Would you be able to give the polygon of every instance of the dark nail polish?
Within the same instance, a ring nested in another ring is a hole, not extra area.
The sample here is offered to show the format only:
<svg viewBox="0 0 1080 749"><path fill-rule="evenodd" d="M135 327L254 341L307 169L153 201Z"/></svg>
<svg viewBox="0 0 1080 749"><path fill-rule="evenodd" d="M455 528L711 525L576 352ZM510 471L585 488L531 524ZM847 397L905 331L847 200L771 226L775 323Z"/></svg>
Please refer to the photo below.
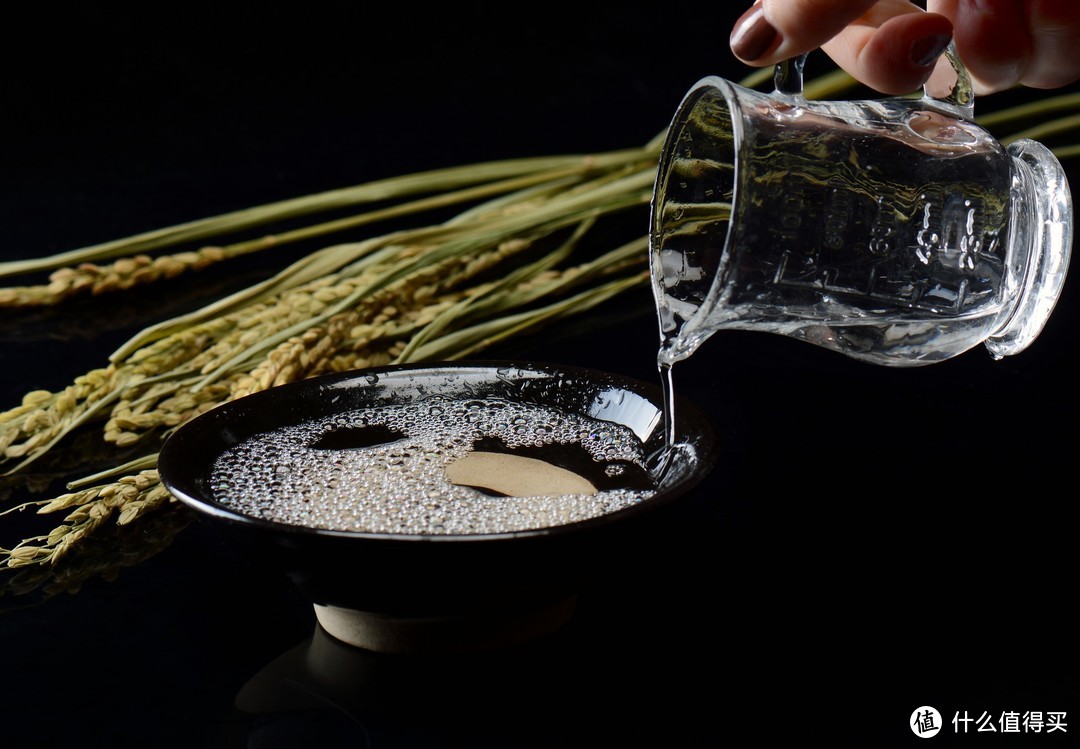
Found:
<svg viewBox="0 0 1080 749"><path fill-rule="evenodd" d="M779 33L765 18L761 4L757 3L740 18L736 23L730 38L730 46L733 53L739 58L746 61L753 61L759 59L772 49L780 39Z"/></svg>
<svg viewBox="0 0 1080 749"><path fill-rule="evenodd" d="M910 58L913 64L919 67L930 67L946 49L952 39L951 35L945 34L939 34L920 39L913 43L910 52Z"/></svg>

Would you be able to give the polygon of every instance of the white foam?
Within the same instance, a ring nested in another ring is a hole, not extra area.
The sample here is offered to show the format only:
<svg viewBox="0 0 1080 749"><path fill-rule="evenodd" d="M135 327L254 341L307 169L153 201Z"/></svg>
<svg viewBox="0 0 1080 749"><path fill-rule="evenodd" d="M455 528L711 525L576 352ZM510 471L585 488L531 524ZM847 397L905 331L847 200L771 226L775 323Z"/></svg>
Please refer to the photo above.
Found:
<svg viewBox="0 0 1080 749"><path fill-rule="evenodd" d="M281 523L336 530L404 534L486 534L528 530L571 523L620 510L652 496L652 490L609 489L591 493L517 497L495 497L449 481L446 468L470 452L478 439L498 439L510 449L551 445L580 445L601 467L602 474L619 476L628 461L643 466L645 458L640 440L626 427L545 407L494 399L461 400L433 398L410 404L364 408L258 435L232 448L217 460L212 475L213 496L220 504L242 514ZM396 441L361 448L327 449L312 446L322 437L339 430L383 426L403 435Z"/></svg>

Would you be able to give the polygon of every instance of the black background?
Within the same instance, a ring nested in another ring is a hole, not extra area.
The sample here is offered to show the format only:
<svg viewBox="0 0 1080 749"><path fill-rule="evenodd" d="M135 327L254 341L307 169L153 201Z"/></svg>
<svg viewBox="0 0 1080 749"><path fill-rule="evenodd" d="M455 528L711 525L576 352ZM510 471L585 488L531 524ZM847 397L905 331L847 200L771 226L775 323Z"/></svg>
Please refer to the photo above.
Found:
<svg viewBox="0 0 1080 749"><path fill-rule="evenodd" d="M303 708L252 715L233 705L242 687L265 667L317 636L312 610L283 581L261 574L197 522L159 554L72 595L0 597L0 742L12 746L352 746L407 747L772 746L784 737L836 746L903 746L919 742L905 726L914 708L932 704L944 714L1063 709L1075 718L1074 429L1079 413L1074 379L1075 287L1070 283L1042 336L1021 355L994 362L982 348L921 370L882 369L774 335L728 334L676 369L676 389L715 417L724 453L680 527L583 597L575 620L556 636L528 648L467 658L412 660L339 653L356 678L322 693L285 668L283 691L312 698ZM601 2L566 10L473 3L431 8L313 2L293 6L189 3L122 10L103 2L35 11L6 26L0 53L0 258L46 255L220 212L425 169L499 158L611 150L640 145L663 129L685 90L703 75L744 76L725 43L737 10L711 6L663 11ZM0 312L0 394L9 408L29 389L63 387L145 324L277 269L287 257L271 255L187 282L97 305L76 304L48 313ZM603 368L647 380L655 378L656 333L651 300L644 292L539 336L484 353ZM970 735L964 745L1057 746L1066 735Z"/></svg>

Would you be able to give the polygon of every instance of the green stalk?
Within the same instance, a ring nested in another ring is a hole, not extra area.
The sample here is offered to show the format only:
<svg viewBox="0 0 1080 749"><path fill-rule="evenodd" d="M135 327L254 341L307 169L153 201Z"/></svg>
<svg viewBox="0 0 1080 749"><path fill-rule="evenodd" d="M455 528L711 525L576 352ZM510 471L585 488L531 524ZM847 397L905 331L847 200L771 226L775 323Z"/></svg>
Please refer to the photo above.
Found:
<svg viewBox="0 0 1080 749"><path fill-rule="evenodd" d="M556 265L567 257L577 245L581 238L595 222L595 217L589 217L578 226L570 237L553 251L535 262L512 271L490 288L479 294L467 297L438 315L422 329L412 336L404 349L397 359L396 363L407 362L415 350L432 338L437 336L455 321L467 320L470 312L481 313L490 305L484 304L504 291L513 289L523 282Z"/></svg>
<svg viewBox="0 0 1080 749"><path fill-rule="evenodd" d="M509 238L533 231L541 230L548 233L578 222L590 211L616 211L641 202L641 196L627 193L652 183L652 174L634 174L623 180L568 199L552 200L549 205L522 215L513 214L484 223L482 232L474 228L474 232L443 243L432 251L384 275L370 284L360 288L309 320L290 327L238 353L206 376L190 389L195 391L215 381L223 375L264 352L353 306L360 300L439 261L481 250Z"/></svg>
<svg viewBox="0 0 1080 749"><path fill-rule="evenodd" d="M564 317L580 314L642 283L644 275L616 280L545 307L488 321L445 335L418 349L414 354L412 361L454 360L461 359L501 341Z"/></svg>
<svg viewBox="0 0 1080 749"><path fill-rule="evenodd" d="M326 235L386 220L434 210L495 195L518 191L527 187L582 175L583 167L577 166L545 171L432 196L352 216L228 245L223 248L229 256L236 256L269 248Z"/></svg>
<svg viewBox="0 0 1080 749"><path fill-rule="evenodd" d="M70 491L76 491L97 484L103 484L116 477L137 473L143 470L154 469L157 465L158 456L156 453L128 461L114 467L67 483L66 488Z"/></svg>
<svg viewBox="0 0 1080 749"><path fill-rule="evenodd" d="M977 116L975 122L988 129L992 129L1035 118L1041 118L1057 112L1080 109L1080 92L1049 97L1033 102L1002 109Z"/></svg>
<svg viewBox="0 0 1080 749"><path fill-rule="evenodd" d="M364 183L359 185L266 204L145 232L128 237L49 256L0 263L0 278L27 274L157 250L187 242L200 241L270 223L345 207L425 193L438 193L469 185L520 176L537 172L566 169L595 161L597 157L575 155L571 156L539 157L488 162L427 171ZM630 152L605 153L604 158L617 159Z"/></svg>
<svg viewBox="0 0 1080 749"><path fill-rule="evenodd" d="M999 138L1002 144L1007 145L1016 141L1027 138L1038 140L1080 129L1080 114L1075 114L1070 116L1048 121L1024 130Z"/></svg>

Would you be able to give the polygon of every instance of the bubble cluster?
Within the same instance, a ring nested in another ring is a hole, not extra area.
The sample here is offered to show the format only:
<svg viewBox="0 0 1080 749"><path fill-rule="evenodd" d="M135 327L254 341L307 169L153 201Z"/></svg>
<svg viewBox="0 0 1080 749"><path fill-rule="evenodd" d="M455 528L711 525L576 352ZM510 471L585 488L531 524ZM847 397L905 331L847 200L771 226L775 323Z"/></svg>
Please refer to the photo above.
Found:
<svg viewBox="0 0 1080 749"><path fill-rule="evenodd" d="M468 535L512 532L567 524L620 510L650 497L654 490L619 488L601 490L594 494L514 497L495 496L449 481L445 468L468 454L479 440L495 439L510 450L572 444L581 447L607 477L620 477L627 464L644 465L642 442L626 427L547 407L494 399L455 399L436 397L413 403L362 408L260 434L236 445L218 458L211 474L214 501L238 513L279 523L335 530L379 533ZM342 447L352 435L379 434L377 443Z"/></svg>

